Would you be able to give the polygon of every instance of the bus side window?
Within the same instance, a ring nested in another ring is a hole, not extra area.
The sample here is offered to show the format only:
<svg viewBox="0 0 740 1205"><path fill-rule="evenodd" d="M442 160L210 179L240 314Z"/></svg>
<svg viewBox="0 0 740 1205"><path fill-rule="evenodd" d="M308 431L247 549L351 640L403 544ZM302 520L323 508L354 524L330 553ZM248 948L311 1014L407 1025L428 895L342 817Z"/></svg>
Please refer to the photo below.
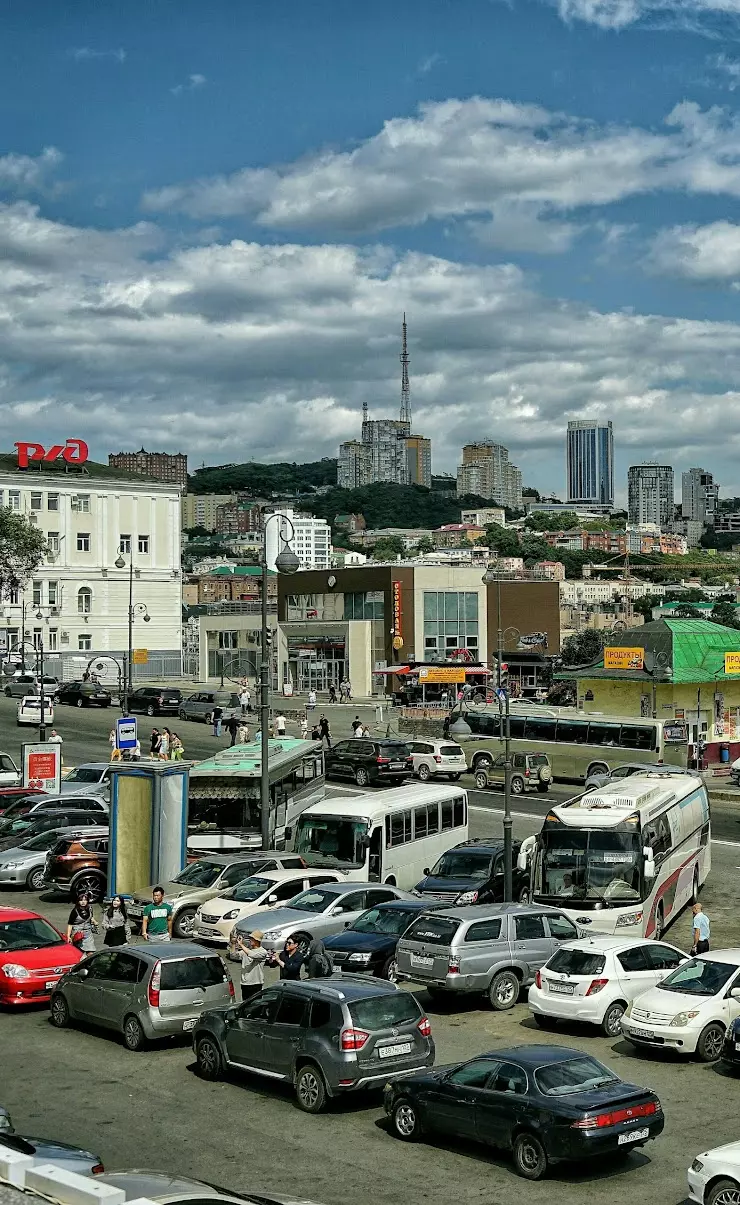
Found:
<svg viewBox="0 0 740 1205"><path fill-rule="evenodd" d="M423 806L414 809L414 841L427 836L427 807Z"/></svg>
<svg viewBox="0 0 740 1205"><path fill-rule="evenodd" d="M620 747L641 750L651 750L656 748L656 730L654 726L638 725L622 725L619 741Z"/></svg>
<svg viewBox="0 0 740 1205"><path fill-rule="evenodd" d="M453 801L454 813L453 823L455 828L464 825L466 820L465 813L465 801L463 797L459 797Z"/></svg>
<svg viewBox="0 0 740 1205"><path fill-rule="evenodd" d="M439 807L438 803L427 804L427 819L428 823L427 830L430 836L439 832L440 830Z"/></svg>
<svg viewBox="0 0 740 1205"><path fill-rule="evenodd" d="M525 717L510 715L510 734L512 739L524 739L525 721ZM498 726L495 731L498 732Z"/></svg>
<svg viewBox="0 0 740 1205"><path fill-rule="evenodd" d="M379 882L381 878L382 848L382 828L379 826L372 830L369 842L368 865L368 880L374 882Z"/></svg>
<svg viewBox="0 0 740 1205"><path fill-rule="evenodd" d="M443 802L441 806L442 820L441 827L443 832L449 830L453 827L453 816L452 801L447 802Z"/></svg>

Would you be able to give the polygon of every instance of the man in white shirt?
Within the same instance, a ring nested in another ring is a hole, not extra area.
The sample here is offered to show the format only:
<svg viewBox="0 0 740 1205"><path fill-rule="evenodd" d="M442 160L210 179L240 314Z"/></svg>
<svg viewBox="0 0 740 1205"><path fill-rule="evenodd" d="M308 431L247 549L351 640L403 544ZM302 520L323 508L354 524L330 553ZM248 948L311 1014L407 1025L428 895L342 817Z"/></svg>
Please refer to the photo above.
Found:
<svg viewBox="0 0 740 1205"><path fill-rule="evenodd" d="M275 733L278 738L284 738L286 734L286 717L280 712L275 718L274 723Z"/></svg>

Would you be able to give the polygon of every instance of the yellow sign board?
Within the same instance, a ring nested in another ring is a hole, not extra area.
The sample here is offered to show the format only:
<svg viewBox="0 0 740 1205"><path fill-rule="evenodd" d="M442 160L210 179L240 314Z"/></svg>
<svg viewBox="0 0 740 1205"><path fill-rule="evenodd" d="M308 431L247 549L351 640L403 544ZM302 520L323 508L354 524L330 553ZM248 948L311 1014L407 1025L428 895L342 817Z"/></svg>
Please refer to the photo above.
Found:
<svg viewBox="0 0 740 1205"><path fill-rule="evenodd" d="M613 646L604 648L604 669L623 670L644 670L644 647L633 647Z"/></svg>
<svg viewBox="0 0 740 1205"><path fill-rule="evenodd" d="M740 674L740 652L726 652L724 656L724 670L725 674Z"/></svg>
<svg viewBox="0 0 740 1205"><path fill-rule="evenodd" d="M420 682L432 683L463 683L465 680L465 670L464 666L446 666L432 667L426 666L419 669L419 678Z"/></svg>
<svg viewBox="0 0 740 1205"><path fill-rule="evenodd" d="M147 664L148 660L148 649L133 649L133 664Z"/></svg>

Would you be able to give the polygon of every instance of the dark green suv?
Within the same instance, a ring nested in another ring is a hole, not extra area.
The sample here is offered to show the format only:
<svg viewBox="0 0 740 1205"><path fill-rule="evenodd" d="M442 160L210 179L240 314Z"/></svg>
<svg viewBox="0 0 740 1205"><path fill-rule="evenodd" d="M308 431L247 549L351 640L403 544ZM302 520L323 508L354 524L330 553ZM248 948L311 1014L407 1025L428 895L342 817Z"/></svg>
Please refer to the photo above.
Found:
<svg viewBox="0 0 740 1205"><path fill-rule="evenodd" d="M552 779L552 772L548 757L543 753L518 753L512 753L511 793L516 795L535 790L545 794L548 790ZM485 764L481 759L477 759L477 767L474 774L476 787L482 789L494 785L505 785L505 755L502 753L495 757L490 764Z"/></svg>

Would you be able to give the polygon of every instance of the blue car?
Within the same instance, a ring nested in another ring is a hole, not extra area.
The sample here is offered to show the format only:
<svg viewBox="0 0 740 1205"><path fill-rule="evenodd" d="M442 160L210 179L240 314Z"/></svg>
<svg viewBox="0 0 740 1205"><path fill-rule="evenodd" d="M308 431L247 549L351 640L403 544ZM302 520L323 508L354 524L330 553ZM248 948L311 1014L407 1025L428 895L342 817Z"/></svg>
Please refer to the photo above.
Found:
<svg viewBox="0 0 740 1205"><path fill-rule="evenodd" d="M324 945L335 971L345 971L355 973L365 973L384 978L392 982L397 981L396 948L400 938L411 923L421 912L428 911L430 906L428 901L410 901L406 900L380 904L365 911L352 924L339 934L325 939Z"/></svg>

